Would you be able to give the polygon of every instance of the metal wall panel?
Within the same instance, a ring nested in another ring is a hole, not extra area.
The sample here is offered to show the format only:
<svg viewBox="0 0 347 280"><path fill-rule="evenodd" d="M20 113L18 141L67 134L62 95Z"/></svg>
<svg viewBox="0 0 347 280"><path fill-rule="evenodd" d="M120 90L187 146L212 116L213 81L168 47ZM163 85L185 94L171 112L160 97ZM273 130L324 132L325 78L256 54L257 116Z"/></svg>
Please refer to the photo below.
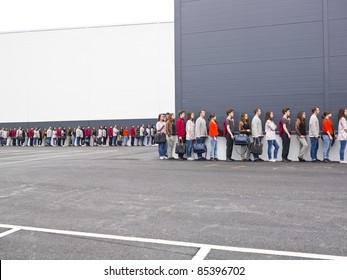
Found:
<svg viewBox="0 0 347 280"><path fill-rule="evenodd" d="M176 38L176 110L183 108L187 111L197 112L200 108L205 108L208 113L215 112L219 120L224 119L226 107L233 107L236 112L236 121L243 110L252 115L253 110L257 105L265 111L273 110L278 118L281 114L281 107L291 106L293 115L302 110L310 113L312 105L320 106L322 110L329 109L337 111L339 106L347 106L347 27L347 0L246 0L242 1L232 0L202 0L194 1L176 0L175 34Z"/></svg>

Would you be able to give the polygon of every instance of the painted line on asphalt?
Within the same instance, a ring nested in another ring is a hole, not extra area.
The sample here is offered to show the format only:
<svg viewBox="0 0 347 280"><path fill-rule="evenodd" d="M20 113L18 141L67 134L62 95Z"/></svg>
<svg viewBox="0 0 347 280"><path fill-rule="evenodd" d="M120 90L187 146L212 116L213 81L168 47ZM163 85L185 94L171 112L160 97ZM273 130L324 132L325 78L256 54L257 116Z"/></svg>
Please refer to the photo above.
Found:
<svg viewBox="0 0 347 280"><path fill-rule="evenodd" d="M49 233L62 235L75 236L79 236L95 238L117 240L133 242L148 243L158 244L163 245L178 246L182 247L205 248L209 248L214 250L229 251L234 252L249 253L271 255L292 257L313 259L332 260L347 260L347 256L340 256L330 255L316 254L296 252L259 249L216 245L197 243L156 239L132 237L104 234L81 232L76 231L60 230L43 228L12 225L4 224L0 224L0 228L17 228L23 230L29 231Z"/></svg>
<svg viewBox="0 0 347 280"><path fill-rule="evenodd" d="M208 246L203 246L205 247L201 247L200 249L192 259L192 260L197 261L204 260L208 254L209 254L212 248Z"/></svg>
<svg viewBox="0 0 347 280"><path fill-rule="evenodd" d="M20 228L16 227L14 228L13 228L9 230L2 233L0 233L0 238L11 234L20 230Z"/></svg>

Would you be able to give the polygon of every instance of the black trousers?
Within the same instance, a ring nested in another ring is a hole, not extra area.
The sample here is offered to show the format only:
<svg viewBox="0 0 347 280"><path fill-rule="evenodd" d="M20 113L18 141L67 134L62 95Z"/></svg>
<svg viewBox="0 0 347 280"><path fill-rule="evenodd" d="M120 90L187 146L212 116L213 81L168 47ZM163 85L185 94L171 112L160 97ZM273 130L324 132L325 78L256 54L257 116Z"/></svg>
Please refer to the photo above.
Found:
<svg viewBox="0 0 347 280"><path fill-rule="evenodd" d="M284 132L282 136L283 147L282 150L282 159L287 159L288 157L290 145L290 140L287 134L287 133Z"/></svg>
<svg viewBox="0 0 347 280"><path fill-rule="evenodd" d="M226 159L231 159L232 155L233 148L233 144L234 142L229 133L227 133L226 140Z"/></svg>
<svg viewBox="0 0 347 280"><path fill-rule="evenodd" d="M131 146L134 146L135 137L131 136Z"/></svg>

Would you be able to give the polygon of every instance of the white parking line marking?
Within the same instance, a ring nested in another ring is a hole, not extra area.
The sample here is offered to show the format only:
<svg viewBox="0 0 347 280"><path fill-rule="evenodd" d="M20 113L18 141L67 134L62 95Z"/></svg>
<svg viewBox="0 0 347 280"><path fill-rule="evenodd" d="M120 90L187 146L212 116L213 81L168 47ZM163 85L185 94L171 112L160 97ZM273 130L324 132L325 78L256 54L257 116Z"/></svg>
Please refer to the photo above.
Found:
<svg viewBox="0 0 347 280"><path fill-rule="evenodd" d="M17 227L16 228L12 228L11 230L6 231L2 233L0 233L0 238L8 235L18 231L21 229Z"/></svg>
<svg viewBox="0 0 347 280"><path fill-rule="evenodd" d="M295 252L270 250L263 249L245 248L239 247L225 246L206 244L186 242L157 239L130 237L114 235L92 233L73 231L62 230L58 230L43 228L32 227L12 225L4 224L0 224L0 227L5 228L17 228L22 230L40 232L74 236L79 236L96 238L118 240L133 242L150 243L165 245L178 246L182 247L205 248L207 247L214 250L218 250L227 251L247 253L261 254L293 257L314 259L337 260L347 260L347 256L339 256L331 255L315 254Z"/></svg>
<svg viewBox="0 0 347 280"><path fill-rule="evenodd" d="M196 261L203 260L204 260L207 255L208 255L212 248L207 246L203 246L205 247L201 247L199 251L198 250L197 254L191 259Z"/></svg>

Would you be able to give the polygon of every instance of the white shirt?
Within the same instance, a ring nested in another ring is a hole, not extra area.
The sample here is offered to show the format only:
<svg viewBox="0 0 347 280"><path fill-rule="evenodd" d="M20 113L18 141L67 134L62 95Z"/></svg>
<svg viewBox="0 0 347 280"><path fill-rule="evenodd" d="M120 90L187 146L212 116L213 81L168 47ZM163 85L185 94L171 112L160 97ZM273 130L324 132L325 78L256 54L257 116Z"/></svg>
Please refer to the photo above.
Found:
<svg viewBox="0 0 347 280"><path fill-rule="evenodd" d="M317 116L314 114L312 114L310 118L309 125L309 137L318 137L319 135L319 122Z"/></svg>
<svg viewBox="0 0 347 280"><path fill-rule="evenodd" d="M345 117L342 117L339 122L338 129L338 140L343 141L347 140L347 131L346 133L347 125L347 121Z"/></svg>
<svg viewBox="0 0 347 280"><path fill-rule="evenodd" d="M275 131L277 127L273 121L269 120L268 119L265 125L266 140L275 140L276 138L276 133Z"/></svg>

